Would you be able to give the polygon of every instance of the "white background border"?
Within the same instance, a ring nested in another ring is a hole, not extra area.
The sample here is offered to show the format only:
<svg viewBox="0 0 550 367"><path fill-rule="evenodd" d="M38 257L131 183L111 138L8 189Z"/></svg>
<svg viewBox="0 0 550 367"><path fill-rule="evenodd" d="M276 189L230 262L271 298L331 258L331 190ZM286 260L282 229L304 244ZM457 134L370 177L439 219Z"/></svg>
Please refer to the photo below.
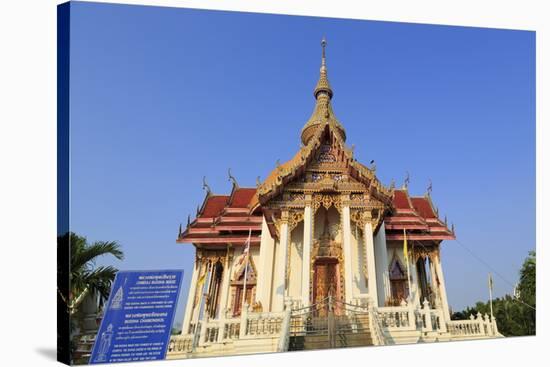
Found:
<svg viewBox="0 0 550 367"><path fill-rule="evenodd" d="M30 1L10 0L0 4L0 270L0 365L55 365L56 294L56 46L56 5L59 1L42 0ZM542 311L547 304L550 282L542 282L543 277L548 279L549 268L544 247L548 242L548 214L548 196L542 189L547 186L549 165L546 158L549 153L548 118L542 103L549 80L543 66L548 60L548 21L543 16L549 12L544 8L545 1L386 1L375 4L367 1L308 1L304 0L236 1L181 0L177 1L119 1L123 3L173 6L379 20L537 30L537 62L537 276L538 336L499 340L367 348L203 359L182 361L142 363L138 366L228 366L256 365L269 366L292 365L394 365L437 365L456 366L483 365L540 365L537 360L547 360L549 319ZM511 208L510 215L522 215Z"/></svg>

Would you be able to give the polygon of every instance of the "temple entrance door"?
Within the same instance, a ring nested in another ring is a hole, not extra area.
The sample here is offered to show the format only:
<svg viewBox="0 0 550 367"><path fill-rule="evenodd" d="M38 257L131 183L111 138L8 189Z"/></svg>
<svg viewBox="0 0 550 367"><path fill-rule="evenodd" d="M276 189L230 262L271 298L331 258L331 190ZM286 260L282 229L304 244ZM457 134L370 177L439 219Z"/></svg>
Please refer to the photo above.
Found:
<svg viewBox="0 0 550 367"><path fill-rule="evenodd" d="M393 304L396 306L400 305L401 301L406 300L408 296L408 292L407 287L406 280L400 279L398 280L391 280L391 282L392 300L397 304Z"/></svg>
<svg viewBox="0 0 550 367"><path fill-rule="evenodd" d="M332 295L332 299L340 300L340 288L338 278L338 260L334 258L329 258L325 259L321 259L316 261L314 265L313 294L313 303L316 304L320 303L324 305L318 309L318 316L326 316L328 312L328 301L324 300L330 295ZM334 307L336 314L339 308L340 307Z"/></svg>

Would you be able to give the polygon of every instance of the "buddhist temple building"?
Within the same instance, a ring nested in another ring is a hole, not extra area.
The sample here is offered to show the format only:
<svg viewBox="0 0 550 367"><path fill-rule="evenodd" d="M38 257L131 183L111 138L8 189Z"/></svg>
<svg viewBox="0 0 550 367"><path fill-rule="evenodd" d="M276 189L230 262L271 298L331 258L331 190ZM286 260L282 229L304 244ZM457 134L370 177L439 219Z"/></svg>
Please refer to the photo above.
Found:
<svg viewBox="0 0 550 367"><path fill-rule="evenodd" d="M205 355L222 355L308 349L494 337L499 336L495 320L485 314L471 320L451 321L440 252L443 241L455 239L454 229L440 219L431 197L431 187L426 194L414 195L408 192L408 177L401 188L383 184L377 177L375 165L365 165L355 160L352 148L347 145L344 125L339 121L332 106L334 91L329 83L326 56L326 41L323 40L319 80L313 90L313 112L301 130L299 149L289 161L276 164L264 180L253 187L241 187L231 173L232 189L226 194L213 194L205 181L206 195L196 214L178 234L177 243L195 247L196 255L184 317L182 334L172 337L168 358L182 358Z"/></svg>

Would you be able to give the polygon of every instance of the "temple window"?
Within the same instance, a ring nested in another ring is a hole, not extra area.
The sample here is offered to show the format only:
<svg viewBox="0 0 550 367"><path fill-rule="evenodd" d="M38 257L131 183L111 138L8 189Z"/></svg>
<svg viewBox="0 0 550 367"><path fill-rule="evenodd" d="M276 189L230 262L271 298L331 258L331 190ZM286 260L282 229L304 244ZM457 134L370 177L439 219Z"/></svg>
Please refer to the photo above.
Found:
<svg viewBox="0 0 550 367"><path fill-rule="evenodd" d="M402 301L407 299L409 295L408 283L407 278L407 274L405 268L395 253L393 259L390 264L389 273L391 293L390 305L398 306Z"/></svg>
<svg viewBox="0 0 550 367"><path fill-rule="evenodd" d="M256 286L256 272L251 258L246 265L242 263L242 267L237 271L235 276L231 283L231 291L232 297L231 308L233 316L239 316L242 310L243 300L245 270L246 268L246 286L245 303L248 305L252 305L255 298Z"/></svg>

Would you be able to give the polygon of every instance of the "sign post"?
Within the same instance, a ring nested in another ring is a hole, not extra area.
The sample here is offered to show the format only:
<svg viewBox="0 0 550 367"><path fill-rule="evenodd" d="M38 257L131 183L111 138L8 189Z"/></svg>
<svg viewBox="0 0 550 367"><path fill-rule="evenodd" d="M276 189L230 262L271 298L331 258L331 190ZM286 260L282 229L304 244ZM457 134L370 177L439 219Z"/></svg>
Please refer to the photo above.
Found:
<svg viewBox="0 0 550 367"><path fill-rule="evenodd" d="M169 341L183 274L183 270L168 270L164 271L118 271L112 286L109 299L105 306L103 317L90 358L89 364L160 360L165 358Z"/></svg>

